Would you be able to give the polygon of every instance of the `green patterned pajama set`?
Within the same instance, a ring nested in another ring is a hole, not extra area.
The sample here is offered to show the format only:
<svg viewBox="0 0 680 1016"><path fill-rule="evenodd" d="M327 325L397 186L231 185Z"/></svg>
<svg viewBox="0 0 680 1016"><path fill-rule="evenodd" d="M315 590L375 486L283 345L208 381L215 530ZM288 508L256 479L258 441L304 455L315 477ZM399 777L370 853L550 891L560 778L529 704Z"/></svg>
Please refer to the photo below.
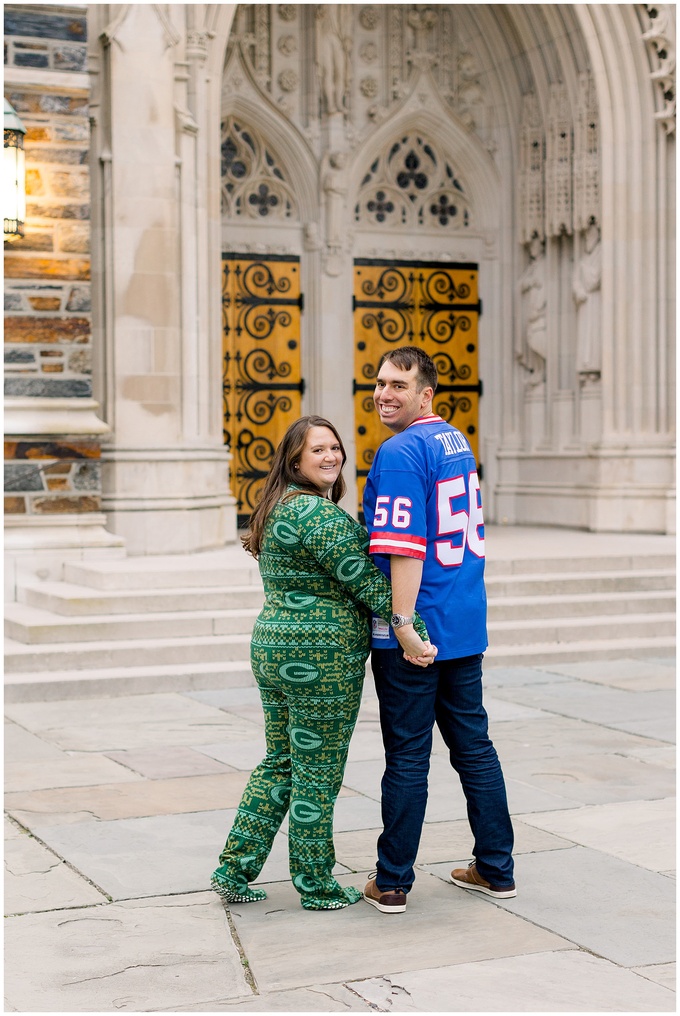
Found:
<svg viewBox="0 0 680 1016"><path fill-rule="evenodd" d="M248 886L260 873L282 821L288 811L290 874L305 909L339 909L359 900L362 894L354 887L344 888L334 879L333 810L342 782L350 740L359 710L366 660L370 649L369 610L389 619L391 612L391 584L367 557L368 534L353 518L327 498L302 493L276 505L266 525L259 561L266 601L254 627L251 646L251 664L260 692L265 716L266 756L251 774L211 884L228 903L264 899L267 894ZM428 637L419 618L416 626L423 638Z"/></svg>

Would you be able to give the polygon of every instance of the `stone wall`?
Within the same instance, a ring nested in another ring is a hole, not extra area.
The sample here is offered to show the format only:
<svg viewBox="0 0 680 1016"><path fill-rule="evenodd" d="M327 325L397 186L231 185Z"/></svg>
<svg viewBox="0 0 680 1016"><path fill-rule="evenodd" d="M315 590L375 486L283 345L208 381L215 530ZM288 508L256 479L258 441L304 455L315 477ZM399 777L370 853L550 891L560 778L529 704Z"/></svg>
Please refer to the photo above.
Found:
<svg viewBox="0 0 680 1016"><path fill-rule="evenodd" d="M86 16L84 8L59 7L51 10L41 5L5 6L5 94L26 127L27 213L25 237L5 246L5 396L14 399L57 400L92 397L92 351L90 285L90 234L88 82L86 71ZM70 434L21 434L5 442L5 512L9 515L49 515L100 511L99 440Z"/></svg>

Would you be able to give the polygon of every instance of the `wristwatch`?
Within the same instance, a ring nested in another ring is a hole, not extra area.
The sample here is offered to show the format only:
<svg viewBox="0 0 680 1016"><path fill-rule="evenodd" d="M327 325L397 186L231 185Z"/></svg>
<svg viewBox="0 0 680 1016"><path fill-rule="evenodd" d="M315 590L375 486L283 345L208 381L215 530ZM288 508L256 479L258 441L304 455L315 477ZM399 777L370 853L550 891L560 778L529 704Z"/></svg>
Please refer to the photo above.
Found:
<svg viewBox="0 0 680 1016"><path fill-rule="evenodd" d="M413 615L409 617L395 612L391 617L391 625L394 630L413 623L414 619Z"/></svg>

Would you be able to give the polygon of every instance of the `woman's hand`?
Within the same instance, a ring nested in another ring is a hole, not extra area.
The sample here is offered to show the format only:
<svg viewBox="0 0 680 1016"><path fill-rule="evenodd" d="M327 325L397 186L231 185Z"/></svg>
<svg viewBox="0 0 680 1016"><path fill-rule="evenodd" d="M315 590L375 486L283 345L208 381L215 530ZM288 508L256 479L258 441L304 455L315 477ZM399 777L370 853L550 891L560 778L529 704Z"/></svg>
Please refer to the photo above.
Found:
<svg viewBox="0 0 680 1016"><path fill-rule="evenodd" d="M395 630L395 635L404 653L404 658L413 664L424 667L432 663L438 652L437 647L428 642L424 642L416 632L413 625L405 625Z"/></svg>

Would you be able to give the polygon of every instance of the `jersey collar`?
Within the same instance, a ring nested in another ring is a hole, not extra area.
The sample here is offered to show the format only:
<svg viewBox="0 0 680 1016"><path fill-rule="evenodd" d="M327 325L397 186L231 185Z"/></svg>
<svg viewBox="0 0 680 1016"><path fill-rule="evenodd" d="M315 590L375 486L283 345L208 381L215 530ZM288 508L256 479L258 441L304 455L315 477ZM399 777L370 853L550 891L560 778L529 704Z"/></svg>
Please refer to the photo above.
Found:
<svg viewBox="0 0 680 1016"><path fill-rule="evenodd" d="M439 415L433 414L428 416L418 418L411 423L407 429L413 426L425 424L439 423L445 421Z"/></svg>

